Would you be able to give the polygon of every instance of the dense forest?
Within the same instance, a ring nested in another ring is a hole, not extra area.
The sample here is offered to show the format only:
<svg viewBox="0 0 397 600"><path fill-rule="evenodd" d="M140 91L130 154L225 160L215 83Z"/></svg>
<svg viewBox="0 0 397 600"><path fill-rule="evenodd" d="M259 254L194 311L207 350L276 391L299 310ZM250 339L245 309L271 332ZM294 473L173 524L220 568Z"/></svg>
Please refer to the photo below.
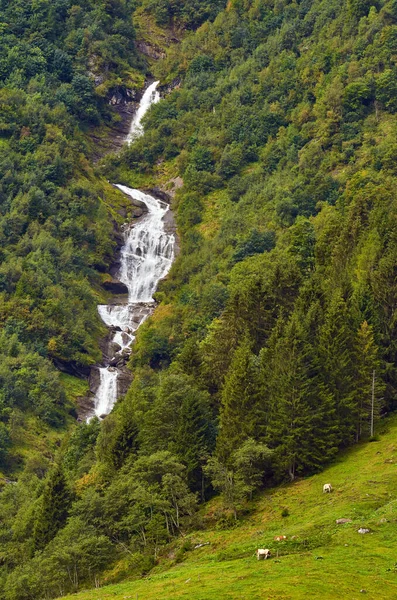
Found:
<svg viewBox="0 0 397 600"><path fill-rule="evenodd" d="M67 362L81 370L100 359L98 340L104 331L96 314L101 278L112 262L114 205L121 201L105 179L129 185L144 181L167 187L167 180L184 180L173 201L182 251L155 296L160 306L140 329L129 365L135 377L127 394L101 423L95 419L70 428L53 456L18 467L16 484L5 485L0 495L0 599L17 600L57 597L82 585L94 587L103 581L148 573L167 543L193 526L203 526L199 504L221 492L222 508L216 516L219 527L232 527L259 489L319 471L344 447L370 439L372 410L376 419L397 408L397 191L397 0L236 0L212 2L162 0L82 2L80 6L67 1L0 2L0 74L1 266L0 460L5 471L14 468L8 457L16 422L31 413L52 428L60 428L75 408L66 396L56 368ZM146 115L144 136L118 154L105 157L95 168L90 164L89 134L92 127L105 127L113 118L107 99L113 89L135 86L151 70L171 92ZM134 10L153 20L157 26L183 30L182 44L169 48L164 59L149 66L135 48Z"/></svg>

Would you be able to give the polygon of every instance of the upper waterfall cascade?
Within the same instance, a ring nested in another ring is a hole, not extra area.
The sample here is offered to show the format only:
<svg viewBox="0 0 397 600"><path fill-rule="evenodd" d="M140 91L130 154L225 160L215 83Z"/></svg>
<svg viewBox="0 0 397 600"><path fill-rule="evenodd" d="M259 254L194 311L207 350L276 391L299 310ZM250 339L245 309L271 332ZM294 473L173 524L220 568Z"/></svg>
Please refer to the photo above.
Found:
<svg viewBox="0 0 397 600"><path fill-rule="evenodd" d="M160 95L157 89L160 81L155 81L147 88L143 95L138 108L132 120L129 133L126 139L127 144L129 145L138 137L143 134L142 120L151 105L156 103L160 101Z"/></svg>
<svg viewBox="0 0 397 600"><path fill-rule="evenodd" d="M174 256L175 236L166 231L164 218L169 209L168 204L144 192L121 185L115 186L123 192L146 206L147 212L138 222L124 231L125 243L121 249L120 260L121 264L118 277L128 288L128 300L123 304L98 305L98 311L103 321L112 331L112 343L117 350L110 363L99 368L100 381L95 400L95 413L99 418L109 413L117 400L119 371L116 366L112 366L120 358L131 352L130 347L135 338L133 334L154 309L153 295L160 280L169 272ZM137 112L133 120L127 142L128 144L143 133L141 120L151 105L159 100L159 95L156 89L159 82L155 82L146 89Z"/></svg>

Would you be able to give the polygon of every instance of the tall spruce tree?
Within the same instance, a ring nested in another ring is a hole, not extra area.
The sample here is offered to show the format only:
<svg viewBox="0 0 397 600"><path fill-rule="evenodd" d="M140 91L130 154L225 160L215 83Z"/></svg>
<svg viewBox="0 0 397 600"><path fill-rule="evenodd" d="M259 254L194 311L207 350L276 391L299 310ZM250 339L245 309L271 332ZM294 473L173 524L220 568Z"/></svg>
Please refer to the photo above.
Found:
<svg viewBox="0 0 397 600"><path fill-rule="evenodd" d="M173 440L170 445L171 449L180 459L186 467L187 473L187 481L190 489L194 491L201 491L202 498L204 495L204 489L203 466L207 458L215 443L215 432L211 423L210 412L208 408L208 401L206 393L192 388L189 393L184 396L177 417L177 422L173 436Z"/></svg>
<svg viewBox="0 0 397 600"><path fill-rule="evenodd" d="M319 332L318 341L318 354L322 370L322 378L325 392L333 398L338 422L339 445L347 445L354 440L357 412L354 394L354 340L351 320L346 303L337 290L332 298L325 314L324 322Z"/></svg>
<svg viewBox="0 0 397 600"><path fill-rule="evenodd" d="M305 391L306 369L303 342L303 328L297 316L293 315L285 326L282 336L277 340L271 362L271 379L269 383L271 399L271 415L267 429L267 438L270 448L275 448L276 461L278 469L281 473L288 472L292 481L300 470L302 455L308 451L306 444L311 424L311 416L308 405L305 400Z"/></svg>
<svg viewBox="0 0 397 600"><path fill-rule="evenodd" d="M68 488L61 466L57 465L50 474L42 497L41 507L37 515L34 530L34 544L36 549L40 549L46 546L55 536L58 531L65 525L72 499L70 490Z"/></svg>
<svg viewBox="0 0 397 600"><path fill-rule="evenodd" d="M363 436L367 436L370 432L370 425L372 409L372 394L373 378L375 377L376 385L374 391L374 419L379 418L380 406L380 401L379 399L382 386L380 382L380 375L378 354L378 350L374 338L372 328L365 320L361 325L356 335L355 344L355 364L354 395L355 399L357 420L356 421L356 441L359 441Z"/></svg>
<svg viewBox="0 0 397 600"><path fill-rule="evenodd" d="M251 345L249 339L244 339L236 350L226 377L222 395L222 404L220 414L220 424L217 442L217 453L226 464L232 455L246 439L255 435L256 427L256 415L258 404L259 382L259 367L257 358L251 353Z"/></svg>
<svg viewBox="0 0 397 600"><path fill-rule="evenodd" d="M338 446L336 414L333 399L321 380L321 369L316 350L312 342L313 336L313 321L318 318L309 311L307 317L298 309L291 317L279 335L271 354L270 363L267 367L271 408L268 420L266 438L270 447L275 448L276 466L283 473L288 471L290 478L294 479L296 475L316 470L335 455Z"/></svg>

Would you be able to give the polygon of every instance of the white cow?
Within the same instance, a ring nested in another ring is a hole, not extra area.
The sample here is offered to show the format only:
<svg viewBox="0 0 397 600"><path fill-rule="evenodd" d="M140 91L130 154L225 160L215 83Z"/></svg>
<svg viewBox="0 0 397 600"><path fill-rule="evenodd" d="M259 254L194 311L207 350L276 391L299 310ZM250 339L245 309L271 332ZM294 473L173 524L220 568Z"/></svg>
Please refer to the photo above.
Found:
<svg viewBox="0 0 397 600"><path fill-rule="evenodd" d="M257 549L256 554L258 560L267 559L269 556L270 558L271 553L269 549Z"/></svg>
<svg viewBox="0 0 397 600"><path fill-rule="evenodd" d="M331 493L332 491L332 485L330 483L326 483L325 485L324 483L323 489L323 493Z"/></svg>

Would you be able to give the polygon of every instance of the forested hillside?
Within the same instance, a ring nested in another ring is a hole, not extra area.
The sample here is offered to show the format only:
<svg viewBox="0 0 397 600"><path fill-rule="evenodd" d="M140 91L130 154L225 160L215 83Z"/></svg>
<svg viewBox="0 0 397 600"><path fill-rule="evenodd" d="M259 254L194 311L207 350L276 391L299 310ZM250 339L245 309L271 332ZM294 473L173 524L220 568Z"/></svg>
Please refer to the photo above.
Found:
<svg viewBox="0 0 397 600"><path fill-rule="evenodd" d="M219 527L233 526L253 496L264 487L320 471L342 448L369 439L373 405L375 420L396 408L397 208L397 2L361 0L232 0L225 2L145 0L137 7L158 25L183 30L184 41L151 69L170 92L145 118L146 134L118 156L108 156L93 170L88 160L87 132L112 120L107 98L113 89L141 79L148 66L134 49L133 4L122 0L76 4L60 2L0 2L2 79L0 135L1 201L1 407L0 444L5 467L14 423L29 411L51 426L61 426L68 408L54 365L71 362L79 369L99 360L98 340L102 331L96 310L100 273L108 270L114 248L111 218L117 199L104 179L130 185L160 186L171 191L174 181L184 181L173 201L182 251L156 295L160 306L139 332L130 363L135 378L129 391L106 419L79 425L44 464L26 466L15 485L8 485L0 495L1 597L10 600L53 597L104 581L148 573L171 538L200 524L198 505L220 491L224 508L218 514Z"/></svg>
<svg viewBox="0 0 397 600"><path fill-rule="evenodd" d="M33 413L48 425L62 426L67 412L72 410L52 364L72 363L81 367L95 362L100 356L97 340L102 330L96 312L96 294L93 288L100 282L98 270L105 270L113 255L112 224L109 220L103 182L94 178L92 168L87 160L87 143L83 132L93 125L98 125L112 119L105 96L115 84L128 86L138 60L134 53L132 7L129 2L77 3L62 0L58 2L0 2L0 174L0 229L1 251L0 282L1 365L0 452L3 466L8 467L7 448L12 442L13 424L23 421L23 413ZM105 191L108 199L113 195L110 187Z"/></svg>

